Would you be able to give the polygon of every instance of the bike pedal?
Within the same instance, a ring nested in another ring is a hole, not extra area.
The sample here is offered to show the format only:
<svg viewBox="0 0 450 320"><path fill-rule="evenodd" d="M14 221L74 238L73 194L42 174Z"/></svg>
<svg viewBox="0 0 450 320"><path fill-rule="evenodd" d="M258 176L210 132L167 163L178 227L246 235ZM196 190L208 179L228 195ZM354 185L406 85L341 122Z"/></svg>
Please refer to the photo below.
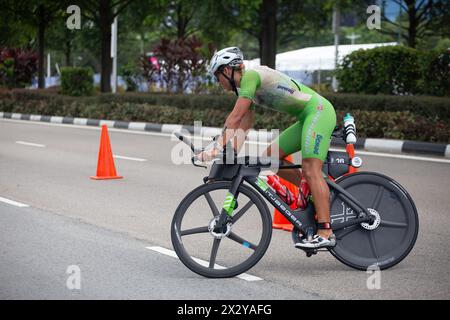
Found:
<svg viewBox="0 0 450 320"><path fill-rule="evenodd" d="M311 257L313 255L317 254L318 250L317 249L313 249L311 250L305 250L306 254L307 257Z"/></svg>

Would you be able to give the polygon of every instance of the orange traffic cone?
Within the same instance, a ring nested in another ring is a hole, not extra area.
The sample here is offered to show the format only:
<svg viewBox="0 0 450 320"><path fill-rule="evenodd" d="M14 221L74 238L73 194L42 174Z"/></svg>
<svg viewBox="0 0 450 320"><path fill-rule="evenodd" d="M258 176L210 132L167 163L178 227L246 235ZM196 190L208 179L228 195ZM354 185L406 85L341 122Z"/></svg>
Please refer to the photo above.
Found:
<svg viewBox="0 0 450 320"><path fill-rule="evenodd" d="M103 125L102 128L100 144L98 159L97 174L96 176L92 176L89 178L98 180L109 179L119 179L124 177L117 175L114 163L107 127L106 125Z"/></svg>
<svg viewBox="0 0 450 320"><path fill-rule="evenodd" d="M279 211L275 209L274 212L274 217L272 227L276 229L281 229L287 231L292 231L294 227ZM288 188L293 194L295 198L297 198L299 193L299 191L298 187L291 183L285 180L280 177L280 182ZM285 158L288 161L293 162L292 156L290 155ZM295 209L296 203L297 202L295 202L291 204L291 208Z"/></svg>

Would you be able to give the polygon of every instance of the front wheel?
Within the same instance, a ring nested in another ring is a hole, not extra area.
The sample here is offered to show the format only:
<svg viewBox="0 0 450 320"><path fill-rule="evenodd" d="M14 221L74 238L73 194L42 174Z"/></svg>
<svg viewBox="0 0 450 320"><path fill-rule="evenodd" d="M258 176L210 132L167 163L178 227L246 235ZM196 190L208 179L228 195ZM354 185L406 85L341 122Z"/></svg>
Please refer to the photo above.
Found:
<svg viewBox="0 0 450 320"><path fill-rule="evenodd" d="M377 266L380 270L389 268L397 264L405 258L412 249L417 238L419 224L417 210L411 197L401 185L392 179L379 173L365 172L359 172L339 178L336 183L342 187L362 203L375 218L373 224L365 223L354 225L335 231L337 239L337 246L329 250L338 260L351 267L361 270L366 270L370 267ZM345 202L337 192L332 191L330 208L332 228L337 228L340 223L356 218L356 214Z"/></svg>
<svg viewBox="0 0 450 320"><path fill-rule="evenodd" d="M201 185L186 196L179 205L174 215L171 227L171 237L174 250L184 265L194 272L206 277L217 278L234 277L246 271L255 265L264 255L270 243L272 232L272 222L270 212L262 198L255 191L243 184L239 187L237 200L234 204L233 216L226 229L220 233L214 232L215 223L218 219L228 191L232 182L221 181Z"/></svg>

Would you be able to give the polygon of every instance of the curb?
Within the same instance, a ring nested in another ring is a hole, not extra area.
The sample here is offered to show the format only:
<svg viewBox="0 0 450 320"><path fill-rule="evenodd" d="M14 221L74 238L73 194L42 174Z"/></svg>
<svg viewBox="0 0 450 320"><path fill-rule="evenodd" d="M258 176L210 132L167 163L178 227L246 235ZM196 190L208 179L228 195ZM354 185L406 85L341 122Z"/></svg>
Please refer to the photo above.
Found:
<svg viewBox="0 0 450 320"><path fill-rule="evenodd" d="M106 125L111 128L125 129L139 131L147 131L171 134L176 131L186 131L193 134L195 126L174 124L163 124L143 122L136 122L90 119L85 118L37 115L4 112L0 112L0 118L18 120L22 120L63 124L68 124L92 126L99 126ZM403 140L364 138L358 138L354 149L376 152L380 152L402 154L417 154L450 158L450 144ZM248 141L271 141L272 135L270 131L260 131L250 130L248 137ZM194 132L197 134L205 136L213 136L221 133L222 129L214 127L201 127L200 132ZM345 141L332 137L331 147L336 147L345 148Z"/></svg>

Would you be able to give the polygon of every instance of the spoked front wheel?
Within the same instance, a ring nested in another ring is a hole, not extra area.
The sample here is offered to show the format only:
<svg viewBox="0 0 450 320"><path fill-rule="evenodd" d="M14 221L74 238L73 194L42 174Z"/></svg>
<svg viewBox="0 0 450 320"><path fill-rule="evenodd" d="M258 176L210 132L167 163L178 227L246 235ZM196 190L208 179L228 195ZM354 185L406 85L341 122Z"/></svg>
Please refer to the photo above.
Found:
<svg viewBox="0 0 450 320"><path fill-rule="evenodd" d="M335 182L342 187L362 203L375 218L374 223L361 223L335 231L338 245L329 251L339 260L350 267L366 271L369 267L376 266L381 270L392 267L404 259L412 249L417 238L419 224L417 210L411 197L403 187L392 179L381 174L369 172L361 172L344 176ZM332 191L331 196L331 203L330 207L332 227L336 229L341 223L357 218L355 213L341 197L339 193Z"/></svg>
<svg viewBox="0 0 450 320"><path fill-rule="evenodd" d="M214 229L232 182L221 181L202 185L195 189L182 200L175 213L171 227L171 238L174 249L180 259L190 270L205 277L216 278L234 277L246 271L252 267L263 257L270 243L272 232L272 223L271 216L266 204L255 191L243 184L239 187L237 201L233 202L234 208L231 221L223 231L219 233Z"/></svg>

